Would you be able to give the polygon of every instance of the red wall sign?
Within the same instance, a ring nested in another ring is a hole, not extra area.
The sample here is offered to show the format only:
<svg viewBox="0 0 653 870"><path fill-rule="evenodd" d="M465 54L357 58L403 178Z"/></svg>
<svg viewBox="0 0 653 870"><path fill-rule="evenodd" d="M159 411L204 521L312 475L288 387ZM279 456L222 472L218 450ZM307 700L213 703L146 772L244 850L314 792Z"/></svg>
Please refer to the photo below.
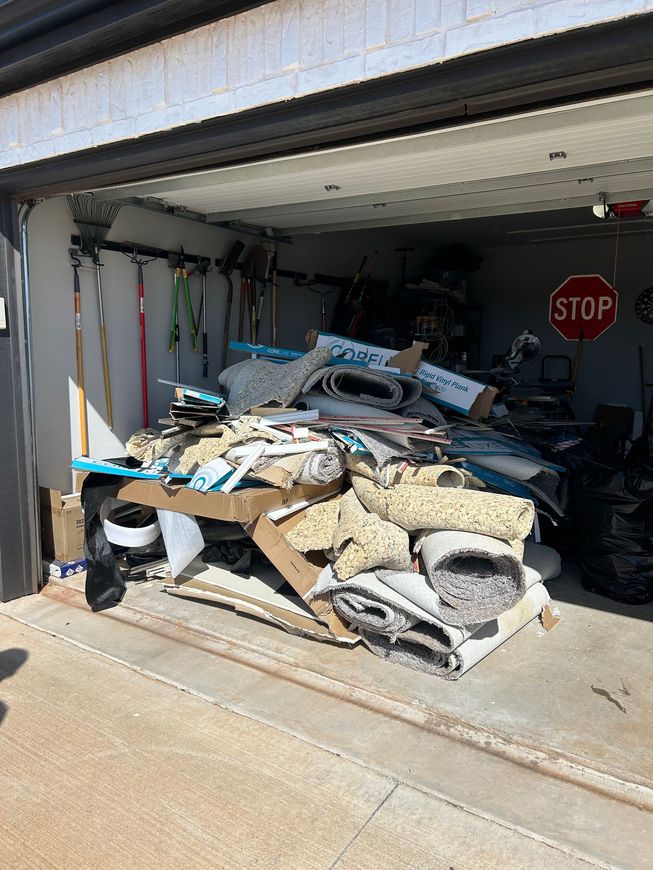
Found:
<svg viewBox="0 0 653 870"><path fill-rule="evenodd" d="M552 326L567 340L579 340L582 335L583 340L592 341L597 338L616 321L618 302L618 293L601 275L576 275L568 278L552 293L550 299L549 320Z"/></svg>

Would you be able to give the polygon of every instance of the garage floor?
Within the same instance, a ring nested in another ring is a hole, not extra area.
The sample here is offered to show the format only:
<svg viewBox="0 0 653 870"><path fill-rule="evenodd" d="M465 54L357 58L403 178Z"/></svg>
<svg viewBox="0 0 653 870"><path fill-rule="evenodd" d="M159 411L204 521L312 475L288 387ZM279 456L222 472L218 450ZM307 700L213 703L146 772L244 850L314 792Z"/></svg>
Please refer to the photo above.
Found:
<svg viewBox="0 0 653 870"><path fill-rule="evenodd" d="M446 683L379 661L361 648L346 650L293 637L219 607L167 597L154 582L132 586L123 605L101 614L91 614L75 588L51 587L42 595L3 605L0 612L171 684L287 736L324 751L374 775L463 810L563 852L600 865L643 867L653 845L651 818L653 774L649 727L653 710L653 607L627 608L584 592L571 571L550 586L564 619L550 634L535 621L457 683ZM427 817L408 802L393 820L400 841L410 829L409 819ZM419 844L430 843L434 827L430 822L414 832ZM303 855L297 866L330 867L334 859L305 864ZM373 818L395 806L396 791ZM468 866L467 859L442 858L453 866ZM469 865L495 866L476 856ZM65 679L67 669L60 667L57 679ZM83 692L75 704L84 708Z"/></svg>

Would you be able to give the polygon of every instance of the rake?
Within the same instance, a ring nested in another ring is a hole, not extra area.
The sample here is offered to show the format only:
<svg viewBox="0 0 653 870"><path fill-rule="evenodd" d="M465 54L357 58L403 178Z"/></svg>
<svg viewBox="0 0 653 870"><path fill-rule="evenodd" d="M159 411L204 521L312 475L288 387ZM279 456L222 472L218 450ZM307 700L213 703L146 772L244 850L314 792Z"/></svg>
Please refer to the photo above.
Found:
<svg viewBox="0 0 653 870"><path fill-rule="evenodd" d="M101 248L121 207L120 203L96 199L95 195L82 193L67 196L74 221L79 230L82 241L82 251L93 259L96 269L101 341L108 428L113 430L113 420L108 351L104 313L100 253Z"/></svg>

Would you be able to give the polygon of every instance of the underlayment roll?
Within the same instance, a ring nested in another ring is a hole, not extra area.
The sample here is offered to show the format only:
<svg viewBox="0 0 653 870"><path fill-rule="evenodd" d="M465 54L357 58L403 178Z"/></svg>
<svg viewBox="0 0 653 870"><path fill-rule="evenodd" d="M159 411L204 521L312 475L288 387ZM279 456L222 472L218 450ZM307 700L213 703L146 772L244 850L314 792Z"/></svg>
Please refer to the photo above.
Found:
<svg viewBox="0 0 653 870"><path fill-rule="evenodd" d="M368 513L359 501L353 490L349 490L340 501L340 513L339 522L333 537L333 546L337 556L334 566L334 572L339 579L343 580L375 567L385 567L397 570L412 570L409 539L407 533L393 524L382 520L377 515Z"/></svg>
<svg viewBox="0 0 653 870"><path fill-rule="evenodd" d="M339 400L390 409L396 409L412 403L421 396L422 388L421 382L415 378L397 377L375 370L358 366L340 365L318 369L309 376L303 386L303 393L323 393Z"/></svg>
<svg viewBox="0 0 653 870"><path fill-rule="evenodd" d="M394 643L390 636L363 629L359 630L364 642L372 652L388 661L450 680L456 680L496 649L506 640L539 615L549 601L548 591L541 583L536 583L515 606L497 618L481 626L454 651L448 654L439 652L433 648L431 627L423 624L412 627L397 637Z"/></svg>
<svg viewBox="0 0 653 870"><path fill-rule="evenodd" d="M488 536L458 531L433 531L423 538L420 551L426 572L433 588L441 600L440 615L444 621L454 625L470 625L493 619L516 604L522 597L525 591L525 578L523 565L506 542Z"/></svg>
<svg viewBox="0 0 653 870"><path fill-rule="evenodd" d="M340 499L330 499L307 508L304 516L300 522L286 534L286 539L298 552L305 552L330 549L333 545L334 536L338 523L340 512Z"/></svg>
<svg viewBox="0 0 653 870"><path fill-rule="evenodd" d="M272 403L281 407L288 407L301 392L303 385L311 374L326 364L331 357L331 349L320 347L310 351L303 356L288 363L281 364L258 359L245 360L222 371L218 377L219 382L228 392L227 406L232 416L238 416L252 407Z"/></svg>
<svg viewBox="0 0 653 870"><path fill-rule="evenodd" d="M379 468L374 459L359 453L346 453L345 460L347 469L355 473L360 474L386 488L400 484L412 484L429 486L464 487L465 483L465 476L459 468L444 464L407 465L405 461L390 461L383 468Z"/></svg>
<svg viewBox="0 0 653 870"><path fill-rule="evenodd" d="M432 617L417 607L380 581L374 572L363 572L343 581L337 580L333 572L333 568L330 564L322 570L314 586L307 595L308 602L315 597L326 594L331 594L333 604L350 625L386 633L393 637L416 624L425 625Z"/></svg>
<svg viewBox="0 0 653 870"><path fill-rule="evenodd" d="M458 626L447 623L443 614L448 612L428 580L423 575L380 570L375 573L379 581L389 586L406 601L410 601L418 609L429 614L429 644L430 648L443 653L450 653L481 628L483 623L465 626ZM560 573L560 559L556 551L544 545L528 542L525 549L525 586L527 590L537 583L551 579Z"/></svg>
<svg viewBox="0 0 653 870"><path fill-rule="evenodd" d="M504 540L523 540L530 532L534 518L534 507L532 501L511 496L459 488L434 487L404 484L385 490L373 484L366 486L352 481L358 496L366 507L409 531L425 529L444 530L450 529L487 535ZM379 491L374 493L372 487Z"/></svg>

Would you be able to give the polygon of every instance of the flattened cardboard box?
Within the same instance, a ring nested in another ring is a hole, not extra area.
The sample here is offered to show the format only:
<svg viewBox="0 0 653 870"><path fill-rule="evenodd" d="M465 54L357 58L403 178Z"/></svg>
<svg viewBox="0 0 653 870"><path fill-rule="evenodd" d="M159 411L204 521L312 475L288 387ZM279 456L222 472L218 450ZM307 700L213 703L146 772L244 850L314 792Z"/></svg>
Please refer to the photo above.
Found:
<svg viewBox="0 0 653 870"><path fill-rule="evenodd" d="M84 520L79 493L64 495L58 490L39 487L43 553L50 561L71 562L84 558Z"/></svg>
<svg viewBox="0 0 653 870"><path fill-rule="evenodd" d="M243 526L247 533L292 587L298 593L320 620L327 625L334 639L351 644L360 640L358 635L351 632L333 608L329 596L323 596L308 602L306 596L310 589L314 586L318 576L327 563L326 557L321 553L299 553L287 542L285 535L302 520L305 514L305 509L275 522L266 516L260 516L252 522Z"/></svg>
<svg viewBox="0 0 653 870"><path fill-rule="evenodd" d="M303 501L307 501L340 491L341 479L327 485L311 485L297 484L286 490L273 487L249 487L227 494L219 492L204 493L190 489L182 485L168 486L161 482L136 479L127 479L118 489L118 498L138 504L207 518L234 522L249 523L263 513ZM76 481L80 487L85 474L79 474ZM107 475L107 482L111 481L111 475Z"/></svg>

